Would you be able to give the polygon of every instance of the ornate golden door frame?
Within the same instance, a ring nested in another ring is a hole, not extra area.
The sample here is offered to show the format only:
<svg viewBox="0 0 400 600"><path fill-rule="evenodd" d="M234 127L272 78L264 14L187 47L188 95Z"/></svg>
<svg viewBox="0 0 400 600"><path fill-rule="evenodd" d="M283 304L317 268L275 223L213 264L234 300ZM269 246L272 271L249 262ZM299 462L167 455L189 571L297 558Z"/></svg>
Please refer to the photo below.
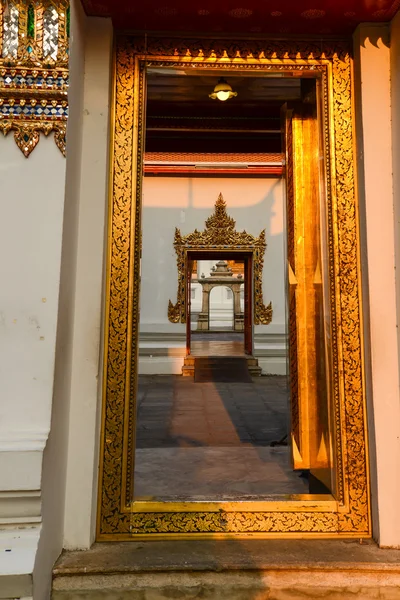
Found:
<svg viewBox="0 0 400 600"><path fill-rule="evenodd" d="M369 487L362 354L362 336L357 205L354 180L351 81L352 62L348 42L250 40L249 41L164 39L118 37L116 44L115 78L110 185L109 242L105 336L104 398L101 440L98 518L98 539L107 540L185 536L285 536L370 537ZM293 77L310 77L318 79L322 106L325 201L329 284L329 300L332 323L331 381L334 421L336 496L291 496L271 501L243 502L150 502L133 500L133 479L139 304L142 164L143 155L146 66L204 69L211 73L247 71L273 73Z"/></svg>
<svg viewBox="0 0 400 600"><path fill-rule="evenodd" d="M196 253L200 251L232 253L242 252L253 253L253 285L255 298L254 305L254 324L270 324L272 317L272 304L264 305L263 299L262 280L264 257L267 245L265 239L265 228L257 238L245 231L239 232L235 229L235 220L227 214L226 203L221 192L215 204L213 214L206 220L204 232L198 230L183 236L178 228L175 229L174 246L177 257L178 285L177 290L177 301L174 305L169 299L168 310L168 320L173 323L186 323L187 316L186 283L188 252Z"/></svg>

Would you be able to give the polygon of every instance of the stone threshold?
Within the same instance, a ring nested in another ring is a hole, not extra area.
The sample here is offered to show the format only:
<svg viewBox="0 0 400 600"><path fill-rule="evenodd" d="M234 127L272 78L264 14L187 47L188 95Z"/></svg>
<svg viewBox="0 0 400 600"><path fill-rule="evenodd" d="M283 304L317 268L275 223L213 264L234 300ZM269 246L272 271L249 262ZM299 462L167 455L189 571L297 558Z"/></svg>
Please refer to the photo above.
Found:
<svg viewBox="0 0 400 600"><path fill-rule="evenodd" d="M233 540L182 540L109 543L97 543L88 551L64 552L56 563L53 573L53 600L76 600L93 598L112 600L136 599L141 600L185 599L218 600L303 600L307 598L335 598L400 600L400 550L380 549L374 542L367 540L261 540L237 539Z"/></svg>

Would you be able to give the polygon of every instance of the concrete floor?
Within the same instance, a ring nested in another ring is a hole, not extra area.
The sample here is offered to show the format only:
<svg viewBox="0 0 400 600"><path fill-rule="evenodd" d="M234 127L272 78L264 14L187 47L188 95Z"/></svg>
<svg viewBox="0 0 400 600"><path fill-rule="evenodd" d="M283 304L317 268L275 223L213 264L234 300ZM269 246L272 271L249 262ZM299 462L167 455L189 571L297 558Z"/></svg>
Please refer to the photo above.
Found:
<svg viewBox="0 0 400 600"><path fill-rule="evenodd" d="M214 500L268 498L272 495L308 493L308 481L291 470L288 446L270 447L271 442L281 439L287 431L288 415L288 394L286 377L277 376L255 378L249 383L196 383L190 378L175 376L139 376L135 480L135 496L167 500Z"/></svg>

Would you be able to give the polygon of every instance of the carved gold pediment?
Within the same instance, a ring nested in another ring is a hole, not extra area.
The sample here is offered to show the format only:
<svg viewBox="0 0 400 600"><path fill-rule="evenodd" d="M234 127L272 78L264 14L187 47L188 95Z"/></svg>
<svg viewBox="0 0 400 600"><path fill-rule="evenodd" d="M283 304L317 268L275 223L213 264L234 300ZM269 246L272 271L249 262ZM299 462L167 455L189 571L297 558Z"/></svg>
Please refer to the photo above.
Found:
<svg viewBox="0 0 400 600"><path fill-rule="evenodd" d="M269 324L272 319L272 304L264 305L262 287L262 273L265 253L267 245L265 239L265 230L262 230L258 237L253 236L245 231L240 232L236 231L236 221L228 215L226 203L221 192L214 206L214 213L205 221L205 229L201 232L196 229L191 233L183 236L178 228L175 229L174 246L177 255L178 283L177 301L174 305L170 299L168 307L168 320L173 323L186 323L185 275L187 262L187 252L198 250L240 250L253 252L254 302L254 324Z"/></svg>

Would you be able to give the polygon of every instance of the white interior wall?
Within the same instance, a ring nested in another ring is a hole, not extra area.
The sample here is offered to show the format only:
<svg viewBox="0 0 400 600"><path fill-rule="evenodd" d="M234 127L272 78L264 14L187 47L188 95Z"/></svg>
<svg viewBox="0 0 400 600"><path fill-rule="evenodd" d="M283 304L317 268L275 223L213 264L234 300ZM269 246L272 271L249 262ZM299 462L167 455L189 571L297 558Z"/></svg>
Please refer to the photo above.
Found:
<svg viewBox="0 0 400 600"><path fill-rule="evenodd" d="M244 229L257 237L262 229L266 229L267 246L263 275L264 302L272 301L274 312L273 322L269 327L272 332L281 332L285 325L283 239L283 198L282 183L280 179L263 179L160 177L145 177L143 188L143 239L140 324L142 332L153 331L176 331L177 325L169 323L167 312L169 299L176 302L177 280L176 257L173 245L175 226L181 230L182 235L192 232L196 228L200 230L204 229L206 219L212 214L217 197L221 191L227 204L228 213L236 220L236 228L239 232ZM264 327L259 327L257 331L263 331Z"/></svg>
<svg viewBox="0 0 400 600"><path fill-rule="evenodd" d="M166 346L184 348L185 325L169 323L167 311L169 299L176 302L177 282L176 256L173 245L175 227L179 228L183 236L197 229L204 230L206 219L212 214L217 197L221 191L227 204L228 213L236 220L236 228L239 232L244 229L257 237L265 227L267 246L263 274L264 301L273 305L273 321L269 326L255 326L255 336L263 335L263 341L255 344L260 353L271 344L281 351L285 329L285 283L283 221L283 188L281 179L221 178L145 177L143 189L143 239L140 330L142 351L146 351L147 356L141 356L139 363L139 373L168 372L165 359L158 356L149 356L152 348L158 348L166 343L168 336L181 336L181 341L173 340ZM179 373L183 360L177 361L175 357L167 359L173 372ZM162 334L166 339L150 341L146 334ZM286 367L284 357L278 360L284 373ZM270 344L265 340L269 335L274 341Z"/></svg>
<svg viewBox="0 0 400 600"><path fill-rule="evenodd" d="M399 143L399 132L391 127L392 114L398 111L399 104L392 106L391 93L398 103L400 55L400 25L397 17L392 27L392 51L389 47L388 27L384 25L363 25L358 28L354 37L355 61L355 81L357 152L360 210L365 326L367 401L371 467L373 532L381 546L400 547L400 520L398 514L398 498L400 494L400 409L399 376L398 323L396 308L396 241L395 230L398 226L394 219L393 172L398 172L398 159L391 141Z"/></svg>

